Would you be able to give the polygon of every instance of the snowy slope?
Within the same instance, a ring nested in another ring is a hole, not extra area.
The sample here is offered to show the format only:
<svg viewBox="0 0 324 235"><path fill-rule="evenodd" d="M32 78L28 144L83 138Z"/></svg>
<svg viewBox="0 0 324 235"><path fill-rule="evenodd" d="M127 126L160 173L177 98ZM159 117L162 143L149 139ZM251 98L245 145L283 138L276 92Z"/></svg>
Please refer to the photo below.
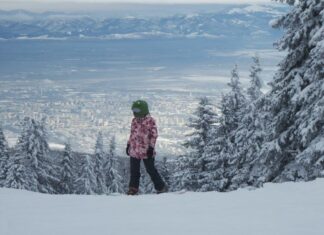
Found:
<svg viewBox="0 0 324 235"><path fill-rule="evenodd" d="M323 201L324 189L324 178L312 182L302 183L266 184L264 188L250 191L245 189L229 193L216 193L218 192L176 194L172 193L160 195L126 196L79 196L75 195L59 196L45 195L9 189L0 189L0 234L11 235L57 235L110 234L114 235L123 234L142 235L189 234L250 235L320 235L324 234L324 205Z"/></svg>

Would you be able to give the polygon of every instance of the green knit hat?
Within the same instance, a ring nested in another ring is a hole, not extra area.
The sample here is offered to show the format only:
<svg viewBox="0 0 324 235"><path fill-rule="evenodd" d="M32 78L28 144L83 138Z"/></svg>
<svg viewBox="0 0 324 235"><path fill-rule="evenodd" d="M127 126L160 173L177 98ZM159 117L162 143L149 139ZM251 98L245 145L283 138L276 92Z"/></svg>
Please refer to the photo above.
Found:
<svg viewBox="0 0 324 235"><path fill-rule="evenodd" d="M149 111L147 102L143 100L138 100L134 102L133 102L132 106L132 110L133 112L135 117L139 117L140 118L144 117L149 114Z"/></svg>

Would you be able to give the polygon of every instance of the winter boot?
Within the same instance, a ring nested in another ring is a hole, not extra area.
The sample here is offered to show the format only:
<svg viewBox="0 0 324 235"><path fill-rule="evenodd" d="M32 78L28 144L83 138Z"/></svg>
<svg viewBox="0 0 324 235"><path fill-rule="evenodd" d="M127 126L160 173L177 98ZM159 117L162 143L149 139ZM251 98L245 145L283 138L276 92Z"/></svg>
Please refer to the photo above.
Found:
<svg viewBox="0 0 324 235"><path fill-rule="evenodd" d="M130 187L127 193L127 195L136 195L138 193L138 189L133 187Z"/></svg>
<svg viewBox="0 0 324 235"><path fill-rule="evenodd" d="M166 185L160 190L157 190L156 193L159 194L168 192L168 189Z"/></svg>

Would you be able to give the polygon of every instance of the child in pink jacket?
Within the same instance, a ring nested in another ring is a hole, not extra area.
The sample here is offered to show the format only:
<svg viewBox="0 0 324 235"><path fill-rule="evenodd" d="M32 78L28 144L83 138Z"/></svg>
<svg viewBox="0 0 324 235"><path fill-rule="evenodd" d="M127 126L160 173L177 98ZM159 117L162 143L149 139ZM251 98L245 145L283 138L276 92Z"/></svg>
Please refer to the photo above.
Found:
<svg viewBox="0 0 324 235"><path fill-rule="evenodd" d="M134 195L138 193L139 184L140 176L140 164L141 160L143 160L147 172L150 176L154 184L154 186L158 194L159 193L166 192L166 186L158 172L155 167L154 162L155 157L156 153L155 150L155 146L158 134L156 123L154 119L150 116L148 106L146 102L142 100L139 100L134 102L132 106L132 110L134 115L131 126L131 131L126 150L127 155L130 156L130 179L128 195Z"/></svg>

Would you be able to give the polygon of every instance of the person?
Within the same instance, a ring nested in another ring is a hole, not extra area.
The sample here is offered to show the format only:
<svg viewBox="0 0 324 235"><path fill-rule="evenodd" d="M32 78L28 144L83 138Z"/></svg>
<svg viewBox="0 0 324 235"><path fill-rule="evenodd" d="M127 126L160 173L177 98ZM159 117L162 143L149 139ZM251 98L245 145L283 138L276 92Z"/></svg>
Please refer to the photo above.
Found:
<svg viewBox="0 0 324 235"><path fill-rule="evenodd" d="M154 187L157 193L162 193L167 191L167 188L165 184L160 175L155 167L154 162L156 154L155 147L156 142L158 135L157 127L154 118L150 116L148 105L144 100L138 100L132 103L132 109L134 117L131 124L131 131L129 139L127 143L126 153L130 158L130 179L129 186L128 195L135 195L138 193L140 177L140 166L141 160L143 160L145 168L151 179L153 181Z"/></svg>

